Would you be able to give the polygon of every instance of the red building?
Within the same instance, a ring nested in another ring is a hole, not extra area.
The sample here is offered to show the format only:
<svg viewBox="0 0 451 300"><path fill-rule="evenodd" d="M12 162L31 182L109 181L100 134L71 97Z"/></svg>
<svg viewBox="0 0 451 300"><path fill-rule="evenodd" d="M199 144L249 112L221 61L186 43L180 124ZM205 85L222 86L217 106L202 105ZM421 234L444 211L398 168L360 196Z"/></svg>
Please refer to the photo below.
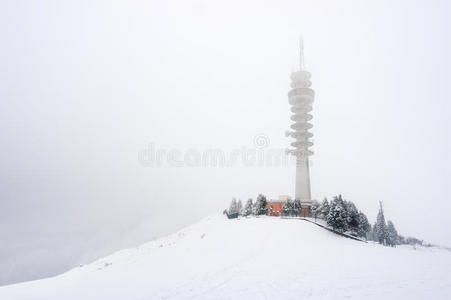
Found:
<svg viewBox="0 0 451 300"><path fill-rule="evenodd" d="M278 216L282 215L283 210L283 206L285 202L286 201L276 200L272 200L267 202L268 214L268 215L273 216Z"/></svg>
<svg viewBox="0 0 451 300"><path fill-rule="evenodd" d="M283 207L286 201L286 199L282 200L271 200L267 202L268 214L270 216L281 216L283 213ZM312 215L310 211L310 207L302 207L300 212L298 216L301 217L312 217ZM281 198L283 197L278 197Z"/></svg>
<svg viewBox="0 0 451 300"><path fill-rule="evenodd" d="M312 217L312 215L310 211L310 207L302 207L301 209L301 213L298 215L301 217Z"/></svg>

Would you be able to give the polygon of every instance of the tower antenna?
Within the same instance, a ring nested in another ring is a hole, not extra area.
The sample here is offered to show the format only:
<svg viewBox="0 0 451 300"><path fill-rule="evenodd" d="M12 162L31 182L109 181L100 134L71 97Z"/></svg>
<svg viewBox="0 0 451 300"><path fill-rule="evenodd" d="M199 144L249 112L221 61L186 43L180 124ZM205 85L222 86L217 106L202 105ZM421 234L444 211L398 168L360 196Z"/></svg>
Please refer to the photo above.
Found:
<svg viewBox="0 0 451 300"><path fill-rule="evenodd" d="M300 56L299 58L300 60L299 62L300 70L303 70L305 66L304 61L304 49L303 36L301 35L299 39Z"/></svg>

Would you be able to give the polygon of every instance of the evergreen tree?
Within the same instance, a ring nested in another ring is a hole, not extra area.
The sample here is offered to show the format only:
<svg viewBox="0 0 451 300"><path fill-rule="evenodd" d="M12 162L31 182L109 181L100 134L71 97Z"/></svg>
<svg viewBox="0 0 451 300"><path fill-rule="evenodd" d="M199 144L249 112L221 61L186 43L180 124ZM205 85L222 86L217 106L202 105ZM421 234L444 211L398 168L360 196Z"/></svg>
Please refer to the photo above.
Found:
<svg viewBox="0 0 451 300"><path fill-rule="evenodd" d="M321 218L326 219L329 213L330 209L329 203L327 199L328 198L324 198L324 199L321 205L320 214Z"/></svg>
<svg viewBox="0 0 451 300"><path fill-rule="evenodd" d="M357 232L360 237L364 237L371 240L370 235L371 230L371 226L368 221L367 217L364 213L360 211L359 214L359 221L358 230Z"/></svg>
<svg viewBox="0 0 451 300"><path fill-rule="evenodd" d="M244 216L248 216L253 214L253 201L250 197L250 199L248 199L244 208L243 213Z"/></svg>
<svg viewBox="0 0 451 300"><path fill-rule="evenodd" d="M376 231L377 233L376 225L376 221L373 225L371 230L372 238L373 241L378 242L377 234Z"/></svg>
<svg viewBox="0 0 451 300"><path fill-rule="evenodd" d="M331 201L329 213L327 217L327 224L333 228L334 230L345 231L347 230L347 213L346 211L344 202L340 194L338 197L333 197L335 198Z"/></svg>
<svg viewBox="0 0 451 300"><path fill-rule="evenodd" d="M314 216L316 222L317 217L320 212L320 204L317 200L313 200L313 202L310 209L313 216Z"/></svg>
<svg viewBox="0 0 451 300"><path fill-rule="evenodd" d="M379 212L377 216L376 226L375 230L377 241L381 244L386 245L388 236L387 231L387 226L385 220L384 212L383 211L382 202L380 202L380 207Z"/></svg>
<svg viewBox="0 0 451 300"><path fill-rule="evenodd" d="M261 194L259 194L256 201L255 205L256 207L255 211L256 215L266 215L268 211L267 206L267 200L265 196Z"/></svg>
<svg viewBox="0 0 451 300"><path fill-rule="evenodd" d="M359 221L360 223L359 217L359 213L354 203L350 201L344 201L347 214L347 224L348 230L350 230L355 233L358 233L359 229Z"/></svg>
<svg viewBox="0 0 451 300"><path fill-rule="evenodd" d="M300 215L302 211L301 202L299 199L295 199L294 202L294 208L293 215L295 216L299 216L299 213Z"/></svg>
<svg viewBox="0 0 451 300"><path fill-rule="evenodd" d="M288 199L284 204L282 210L283 215L286 216L293 216L294 212L294 201L290 199Z"/></svg>
<svg viewBox="0 0 451 300"><path fill-rule="evenodd" d="M242 201L240 200L238 200L237 205L237 209L238 213L240 216L243 215L243 210Z"/></svg>
<svg viewBox="0 0 451 300"><path fill-rule="evenodd" d="M341 213L340 217L343 221L344 219L344 225L343 225L341 230L343 231L347 231L348 229L348 217L347 206L346 202L342 197L342 195L338 195L338 203L340 207L341 205Z"/></svg>
<svg viewBox="0 0 451 300"><path fill-rule="evenodd" d="M238 213L239 212L238 209L238 204L235 198L233 198L230 204L228 212L230 214Z"/></svg>
<svg viewBox="0 0 451 300"><path fill-rule="evenodd" d="M405 240L406 244L415 245L423 245L423 241L413 237L409 237L405 238Z"/></svg>
<svg viewBox="0 0 451 300"><path fill-rule="evenodd" d="M253 204L253 209L252 214L256 216L257 215L258 215L259 210L259 206L257 202L257 199Z"/></svg>
<svg viewBox="0 0 451 300"><path fill-rule="evenodd" d="M390 221L387 221L387 243L388 245L393 247L399 244L398 238L398 234L392 221L388 220Z"/></svg>
<svg viewBox="0 0 451 300"><path fill-rule="evenodd" d="M403 245L403 244L407 244L406 239L404 236L398 234L398 244Z"/></svg>
<svg viewBox="0 0 451 300"><path fill-rule="evenodd" d="M334 230L336 227L336 220L339 216L339 211L336 211L335 209L337 205L337 202L333 199L330 204L329 210L329 214L327 215L326 220L327 224L333 228Z"/></svg>

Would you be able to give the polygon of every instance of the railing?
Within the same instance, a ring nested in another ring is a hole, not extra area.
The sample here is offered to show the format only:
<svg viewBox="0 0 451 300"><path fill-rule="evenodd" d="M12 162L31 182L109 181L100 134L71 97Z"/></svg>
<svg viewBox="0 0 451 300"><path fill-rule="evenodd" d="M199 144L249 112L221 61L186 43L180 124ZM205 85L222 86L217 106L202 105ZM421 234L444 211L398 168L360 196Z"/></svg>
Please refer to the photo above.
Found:
<svg viewBox="0 0 451 300"><path fill-rule="evenodd" d="M321 224L303 217L298 218L300 217L292 218L283 217L281 218L292 219L297 219L306 221L312 223L325 229L329 231L344 237L352 239L358 241L367 243L368 242L364 240L359 238L342 232L335 230L334 229Z"/></svg>

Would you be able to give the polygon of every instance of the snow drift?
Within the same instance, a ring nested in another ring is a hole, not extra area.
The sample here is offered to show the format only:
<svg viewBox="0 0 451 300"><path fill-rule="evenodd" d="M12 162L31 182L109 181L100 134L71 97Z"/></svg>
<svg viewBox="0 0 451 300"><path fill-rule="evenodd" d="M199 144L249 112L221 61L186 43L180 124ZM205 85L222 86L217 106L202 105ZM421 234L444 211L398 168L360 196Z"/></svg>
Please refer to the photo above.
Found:
<svg viewBox="0 0 451 300"><path fill-rule="evenodd" d="M376 244L359 242L339 236L311 223L297 219L283 219L272 217L229 219L215 214L170 236L152 241L136 248L123 250L88 265L79 267L56 277L7 286L0 288L0 299L141 299L298 299L302 298L323 299L351 298L358 299L451 299L451 252L434 248L384 247Z"/></svg>

